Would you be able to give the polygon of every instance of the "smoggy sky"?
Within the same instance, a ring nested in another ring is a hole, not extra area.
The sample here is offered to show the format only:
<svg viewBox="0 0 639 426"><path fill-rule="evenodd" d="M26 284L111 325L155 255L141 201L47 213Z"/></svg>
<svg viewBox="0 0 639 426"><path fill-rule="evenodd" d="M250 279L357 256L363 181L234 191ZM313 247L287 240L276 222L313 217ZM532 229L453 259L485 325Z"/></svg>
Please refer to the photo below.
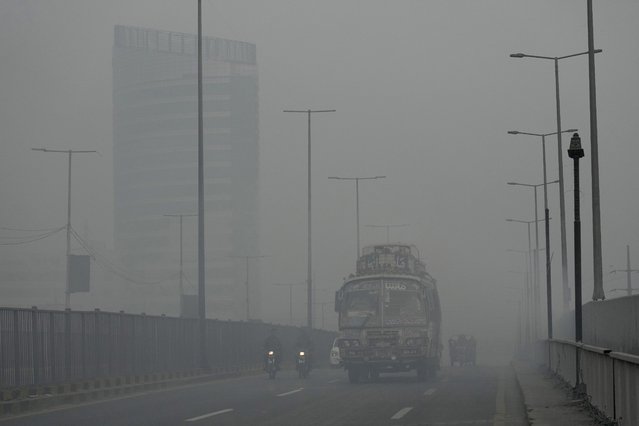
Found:
<svg viewBox="0 0 639 426"><path fill-rule="evenodd" d="M505 250L527 248L526 226L505 222L505 217L533 220L532 190L506 186L507 181L542 183L541 139L507 135L507 129L546 134L556 131L553 61L508 58L513 51L554 57L587 51L586 1L571 0L395 1L203 0L204 35L248 41L257 45L260 89L260 140L261 254L271 256L260 260L264 319L285 322L288 314L286 288L271 287L270 283L304 281L306 274L306 122L303 116L282 113L282 109L334 109L338 112L313 117L313 267L319 300L332 301L332 293L355 266L355 184L328 180L328 176L388 175L387 180L360 182L361 245L385 241L385 231L363 226L371 224L411 224L391 231L391 239L416 244L439 284L448 332L463 332L474 325L467 323L481 314L487 327L502 324L510 331L515 312L523 277L508 270L524 270L522 256ZM3 0L0 9L0 227L44 228L65 225L67 165L64 156L31 152L32 147L95 149L101 153L73 157L73 226L110 246L113 238L112 149L112 49L114 24L196 33L196 1L179 0ZM594 3L595 46L604 50L596 61L604 279L607 289L626 286L607 271L625 266L625 248L628 243L639 265L639 205L637 123L639 104L638 3L628 0ZM592 240L589 117L587 56L560 61L562 128L579 128L586 154L582 166L582 216L585 301L592 295ZM555 309L561 309L558 189L555 185L549 187ZM563 136L570 279L572 289L573 203L572 165L565 152L570 135ZM35 250L65 250L62 233L50 241L19 247L1 246L0 253ZM557 138L547 138L548 180L557 179ZM295 312L300 321L306 316L302 305Z"/></svg>

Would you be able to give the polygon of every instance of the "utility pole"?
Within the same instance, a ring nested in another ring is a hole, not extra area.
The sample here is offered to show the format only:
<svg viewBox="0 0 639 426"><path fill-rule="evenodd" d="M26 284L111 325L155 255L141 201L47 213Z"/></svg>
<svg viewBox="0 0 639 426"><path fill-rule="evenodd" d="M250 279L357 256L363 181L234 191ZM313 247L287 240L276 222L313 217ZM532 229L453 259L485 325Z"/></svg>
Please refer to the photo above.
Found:
<svg viewBox="0 0 639 426"><path fill-rule="evenodd" d="M180 305L181 309L181 299L184 294L183 283L183 221L183 217L196 217L196 214L165 214L162 216L169 217L179 217L179 238L180 246L179 269L179 285Z"/></svg>
<svg viewBox="0 0 639 426"><path fill-rule="evenodd" d="M312 327L313 319L312 312L313 308L312 297L312 261L311 214L311 115L314 113L321 113L334 112L337 110L314 110L308 109L306 110L284 110L285 113L302 113L307 114L308 126L308 156L307 160L308 164L307 168L308 172L308 194L307 222L308 227L307 234L307 315L307 326L310 330Z"/></svg>
<svg viewBox="0 0 639 426"><path fill-rule="evenodd" d="M627 292L627 296L632 296L633 291L631 275L632 272L639 272L639 270L635 269L631 269L630 254L629 249L629 245L626 246L627 250L627 265L626 269L616 270L611 271L611 273L622 272L626 272L627 274L627 286L626 290Z"/></svg>
<svg viewBox="0 0 639 426"><path fill-rule="evenodd" d="M71 219L71 170L72 154L85 153L95 153L98 151L92 150L55 150L43 148L32 148L32 150L50 153L66 153L68 156L68 186L67 190L68 194L67 201L67 212L66 235L66 273L65 296L65 309L70 309L70 252Z"/></svg>

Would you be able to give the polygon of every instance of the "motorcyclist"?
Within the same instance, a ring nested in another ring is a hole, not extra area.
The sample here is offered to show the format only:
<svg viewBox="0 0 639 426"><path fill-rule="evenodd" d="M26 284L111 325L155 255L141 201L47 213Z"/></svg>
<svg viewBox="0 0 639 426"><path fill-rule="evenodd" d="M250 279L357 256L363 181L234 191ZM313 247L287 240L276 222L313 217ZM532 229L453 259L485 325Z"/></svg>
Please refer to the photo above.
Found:
<svg viewBox="0 0 639 426"><path fill-rule="evenodd" d="M313 360L314 345L306 330L302 328L296 339L295 344L297 352L304 351L306 355L307 363L309 370L311 369Z"/></svg>
<svg viewBox="0 0 639 426"><path fill-rule="evenodd" d="M277 369L280 370L280 363L282 355L282 345L280 339L277 337L275 328L272 328L269 335L267 337L264 342L264 367L266 370L268 352L272 350L275 354L275 364Z"/></svg>

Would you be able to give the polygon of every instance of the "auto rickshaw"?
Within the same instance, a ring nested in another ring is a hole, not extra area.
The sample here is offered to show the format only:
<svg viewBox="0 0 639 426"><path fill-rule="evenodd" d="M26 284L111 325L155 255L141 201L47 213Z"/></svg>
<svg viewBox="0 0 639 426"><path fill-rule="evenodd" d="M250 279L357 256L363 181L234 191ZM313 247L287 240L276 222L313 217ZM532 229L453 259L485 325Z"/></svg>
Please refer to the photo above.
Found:
<svg viewBox="0 0 639 426"><path fill-rule="evenodd" d="M448 342L449 344L450 366L454 366L456 362L459 366L468 365L476 365L476 342L474 337L461 334L451 337Z"/></svg>

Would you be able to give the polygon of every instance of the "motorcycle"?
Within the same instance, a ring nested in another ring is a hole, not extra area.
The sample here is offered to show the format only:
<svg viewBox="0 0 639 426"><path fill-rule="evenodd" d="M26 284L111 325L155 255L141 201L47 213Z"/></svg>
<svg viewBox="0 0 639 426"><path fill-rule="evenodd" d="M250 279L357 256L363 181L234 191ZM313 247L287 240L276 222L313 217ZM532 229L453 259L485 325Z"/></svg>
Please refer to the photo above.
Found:
<svg viewBox="0 0 639 426"><path fill-rule="evenodd" d="M265 369L269 376L269 379L275 379L276 373L278 369L277 361L275 353L273 350L271 350L267 352L267 356Z"/></svg>
<svg viewBox="0 0 639 426"><path fill-rule="evenodd" d="M296 368L298 372L298 378L306 378L310 370L310 364L309 359L307 352L303 351L298 351L296 359Z"/></svg>

